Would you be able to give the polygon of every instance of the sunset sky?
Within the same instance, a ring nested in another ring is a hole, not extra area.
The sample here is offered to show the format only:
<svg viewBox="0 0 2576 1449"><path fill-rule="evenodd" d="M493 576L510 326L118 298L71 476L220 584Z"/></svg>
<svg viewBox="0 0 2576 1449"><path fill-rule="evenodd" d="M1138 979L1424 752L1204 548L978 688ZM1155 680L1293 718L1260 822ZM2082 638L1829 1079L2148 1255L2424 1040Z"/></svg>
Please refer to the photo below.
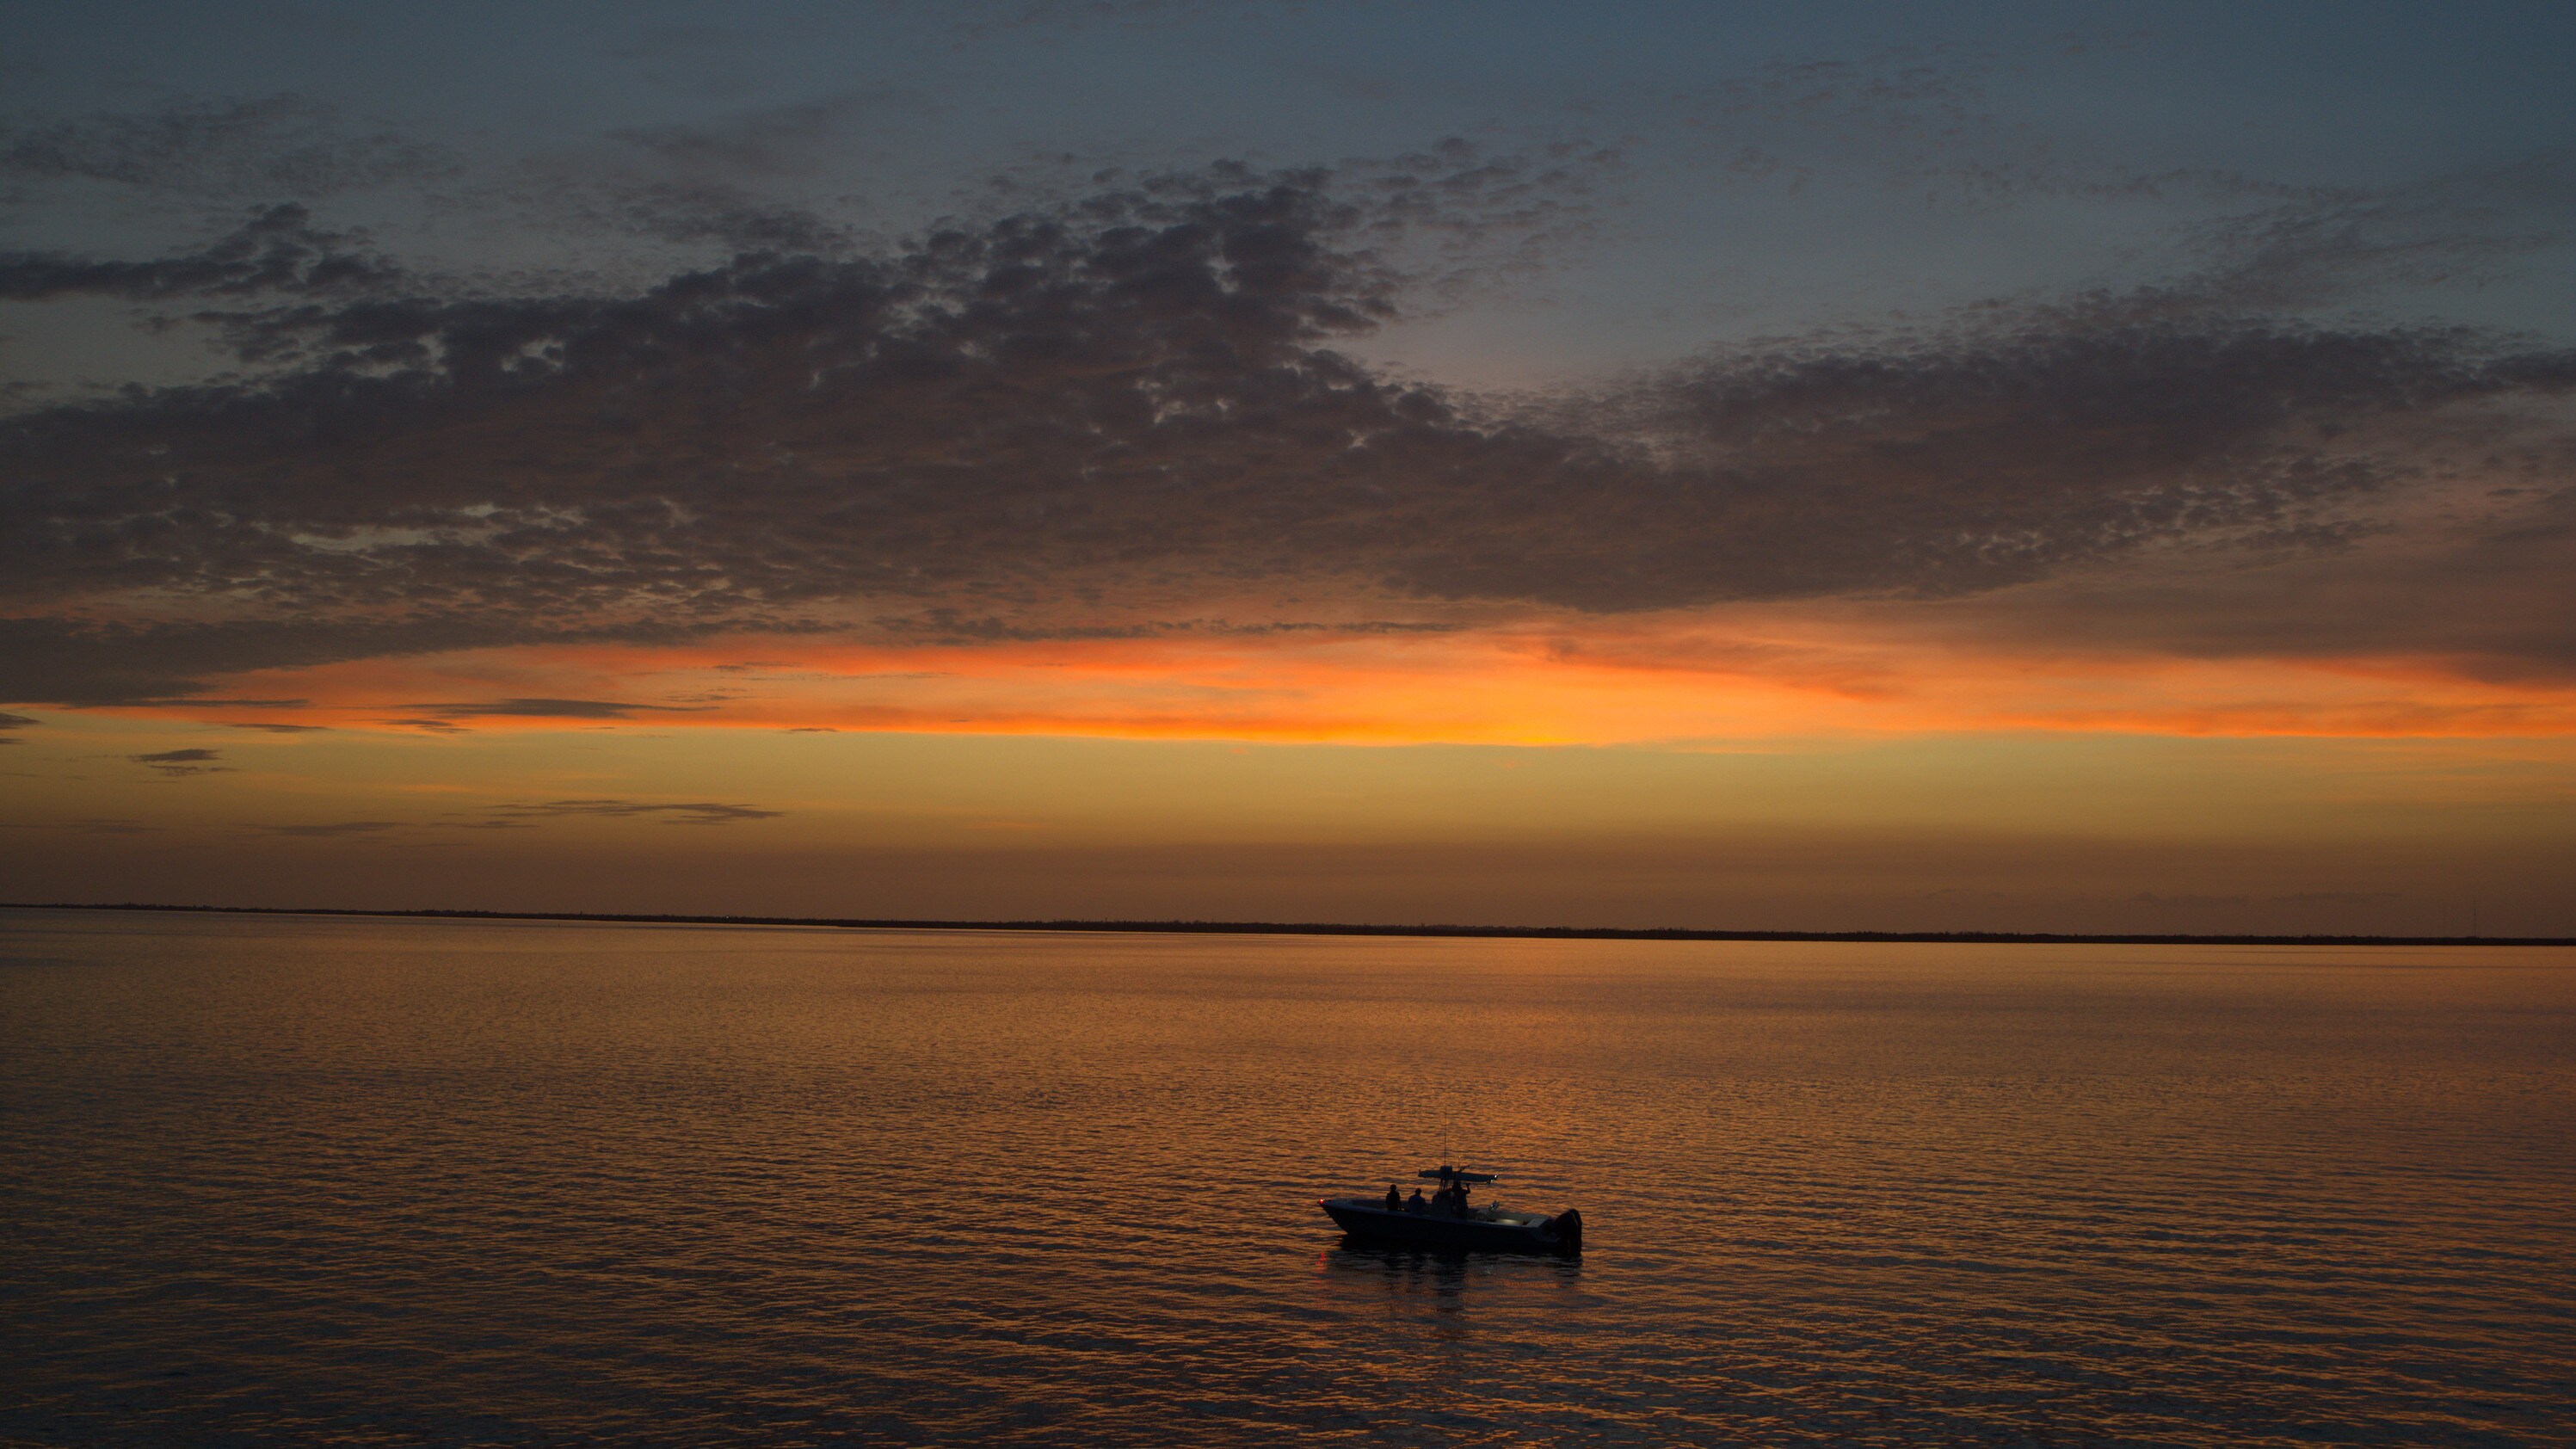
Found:
<svg viewBox="0 0 2576 1449"><path fill-rule="evenodd" d="M7 5L0 108L0 899L1006 918L1064 916L1832 929L2466 932L2576 935L2576 8L2537 6L1210 5L1097 3L684 6Z"/></svg>

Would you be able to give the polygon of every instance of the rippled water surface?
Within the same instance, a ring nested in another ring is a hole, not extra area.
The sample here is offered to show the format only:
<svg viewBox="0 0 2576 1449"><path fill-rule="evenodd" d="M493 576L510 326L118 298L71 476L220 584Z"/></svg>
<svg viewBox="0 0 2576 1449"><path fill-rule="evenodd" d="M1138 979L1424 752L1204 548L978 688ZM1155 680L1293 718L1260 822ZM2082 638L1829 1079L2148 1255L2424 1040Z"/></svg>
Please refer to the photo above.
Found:
<svg viewBox="0 0 2576 1449"><path fill-rule="evenodd" d="M0 1130L7 1331L0 1441L43 1443L1267 1443L2566 1443L2576 1436L2576 956L2570 952L1450 941L807 931L0 912ZM1314 1204L1427 1164L1451 1152L1502 1172L1506 1204L1584 1210L1589 1250L1578 1260L1425 1256L1344 1246Z"/></svg>

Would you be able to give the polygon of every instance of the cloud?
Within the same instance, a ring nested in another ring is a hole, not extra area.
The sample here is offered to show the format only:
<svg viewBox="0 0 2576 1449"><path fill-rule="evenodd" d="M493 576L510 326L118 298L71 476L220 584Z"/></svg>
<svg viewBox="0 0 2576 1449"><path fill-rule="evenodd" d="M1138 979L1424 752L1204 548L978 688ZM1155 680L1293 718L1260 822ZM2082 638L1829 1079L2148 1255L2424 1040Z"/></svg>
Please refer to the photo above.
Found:
<svg viewBox="0 0 2576 1449"><path fill-rule="evenodd" d="M2078 128L2032 124L2012 112L2063 83L2065 36L2047 44L2000 51L1899 47L1848 60L1769 63L1714 81L1680 98L1681 130L1701 136L1701 162L1711 185L1800 192L1824 185L1893 191L1926 210L1983 211L2069 203L2122 208L2142 232L2166 232L2193 268L2121 299L2130 309L2278 314L2324 308L2379 307L2408 290L2481 287L2576 241L2576 154L2547 148L2392 185L2308 184L2214 166L2136 166ZM2138 38L2110 34L2080 47L2119 50Z"/></svg>
<svg viewBox="0 0 2576 1449"><path fill-rule="evenodd" d="M864 256L756 252L628 295L304 295L228 312L235 344L283 374L40 410L0 423L0 697L91 704L189 695L223 674L408 653L575 642L670 642L732 631L983 641L1129 638L1177 628L1285 628L1364 615L1392 627L1453 627L1459 610L1620 614L1785 598L1968 598L2183 551L2257 559L2361 547L2405 495L2477 472L2500 428L2550 458L2550 407L2576 385L2576 355L2450 329L2318 324L2248 309L2255 292L2221 281L1990 307L1922 332L1838 335L1729 351L1560 398L1480 399L1375 373L1339 349L1403 312L1408 238L1509 213L1548 188L1461 148L1419 157L1446 172L1210 171L1139 179ZM2576 614L2567 538L2544 528L2512 557L2534 599ZM620 718L633 704L511 699L409 707L422 717ZM2512 648L2470 615L2438 607L2403 632L2468 649ZM2346 621L2346 647L2375 648L2400 622L2361 611Z"/></svg>
<svg viewBox="0 0 2576 1449"><path fill-rule="evenodd" d="M745 805L709 802L659 803L614 799L567 799L536 803L498 806L482 824L494 828L542 819L572 817L597 817L620 818L657 817L669 824L716 825L779 817L783 812Z"/></svg>
<svg viewBox="0 0 2576 1449"><path fill-rule="evenodd" d="M399 619L332 618L326 601L316 599L292 616L201 623L171 620L104 620L31 614L0 618L0 700L57 700L74 706L167 704L181 700L204 706L299 708L306 700L248 700L208 694L208 677L315 665L360 658L401 656L530 643L669 643L711 632L717 623L669 619L640 622L601 621L589 628L561 628L507 607L480 614L452 607L427 607ZM0 610L26 606L0 583Z"/></svg>
<svg viewBox="0 0 2576 1449"><path fill-rule="evenodd" d="M592 700L540 698L507 698L494 701L447 704L415 704L404 707L418 710L435 719L505 717L610 720L630 718L635 711L688 712L689 707L640 704Z"/></svg>
<svg viewBox="0 0 2576 1449"><path fill-rule="evenodd" d="M718 244L732 250L841 255L855 245L853 229L818 210L808 194L828 180L828 169L869 155L860 142L870 124L928 110L926 98L891 86L745 110L709 119L612 130L601 153L532 158L520 167L529 204L581 227L692 245Z"/></svg>
<svg viewBox="0 0 2576 1449"><path fill-rule="evenodd" d="M2344 906L2378 904L2406 899L2401 892L2386 890L2371 891L2312 891L2255 896L2239 894L2223 895L2162 895L2152 892L2139 892L2128 898L2132 903L2153 907L2185 910L2242 907L2249 905L2325 905Z"/></svg>
<svg viewBox="0 0 2576 1449"><path fill-rule="evenodd" d="M2420 520L2341 549L2251 558L2153 558L2056 580L2034 590L1956 605L1965 627L1985 638L2101 654L2167 653L2202 658L2336 659L2374 652L2442 664L2461 675L2504 683L2576 678L2576 485L2499 499L2472 488L2451 516ZM2576 472L2565 456L2513 457L2507 452L2494 471L2508 478L2543 469L2561 478Z"/></svg>
<svg viewBox="0 0 2576 1449"><path fill-rule="evenodd" d="M216 763L222 758L219 751L203 748L184 748L167 751L126 756L131 762L145 766L166 777L177 778L230 771L232 767Z"/></svg>
<svg viewBox="0 0 2576 1449"><path fill-rule="evenodd" d="M2576 242L2576 155L2548 153L2383 188L2291 191L2261 198L2266 204L2222 213L2189 229L2187 248L2203 262L2198 272L2136 291L2119 301L2131 316L2144 318L2199 314L2279 314L2382 303L2392 295L2435 288L2474 288L2503 280L2515 267Z"/></svg>
<svg viewBox="0 0 2576 1449"><path fill-rule="evenodd" d="M32 717L0 711L0 745L16 744L15 740L9 737L7 732L30 727L35 725L39 722Z"/></svg>
<svg viewBox="0 0 2576 1449"><path fill-rule="evenodd" d="M891 109L916 109L924 104L922 98L900 89L845 93L816 100L746 110L711 121L632 128L610 132L610 139L631 147L684 174L708 178L803 176L842 154L853 130L870 118Z"/></svg>
<svg viewBox="0 0 2576 1449"><path fill-rule="evenodd" d="M142 301L173 299L239 299L262 293L291 294L347 293L386 288L403 279L400 270L383 259L355 250L359 237L314 229L308 209L297 203L262 208L238 229L202 250L147 262L90 261L58 254L0 253L0 300L35 301L75 295L102 295Z"/></svg>
<svg viewBox="0 0 2576 1449"><path fill-rule="evenodd" d="M1680 132L1695 135L1718 184L1778 188L1794 194L1822 184L1899 190L1919 206L1993 209L2037 198L2279 200L2327 194L2320 188L2291 186L2214 168L2169 168L2143 172L2115 164L2068 127L2036 128L1998 109L1998 90L2018 90L2038 71L2062 71L2060 46L2034 46L2014 51L1976 51L1947 46L1887 48L1849 59L1768 62L1713 80L1678 97Z"/></svg>
<svg viewBox="0 0 2576 1449"><path fill-rule="evenodd" d="M404 828L402 822L359 820L338 822L275 824L256 827L267 833L281 836L321 838L366 837Z"/></svg>
<svg viewBox="0 0 2576 1449"><path fill-rule="evenodd" d="M716 180L648 180L617 182L600 186L595 197L557 196L556 201L578 225L678 243L719 245L733 251L838 253L853 243L850 230L808 207L761 198L743 187Z"/></svg>
<svg viewBox="0 0 2576 1449"><path fill-rule="evenodd" d="M16 820L0 821L0 827L86 834L126 835L158 832L162 827L149 825L127 818L83 818L63 820Z"/></svg>
<svg viewBox="0 0 2576 1449"><path fill-rule="evenodd" d="M174 102L139 113L101 113L78 119L19 118L0 125L0 180L21 183L100 182L142 189L222 197L253 193L320 198L337 192L452 174L459 162L442 148L411 139L382 124L350 125L338 108L290 93L264 97Z"/></svg>

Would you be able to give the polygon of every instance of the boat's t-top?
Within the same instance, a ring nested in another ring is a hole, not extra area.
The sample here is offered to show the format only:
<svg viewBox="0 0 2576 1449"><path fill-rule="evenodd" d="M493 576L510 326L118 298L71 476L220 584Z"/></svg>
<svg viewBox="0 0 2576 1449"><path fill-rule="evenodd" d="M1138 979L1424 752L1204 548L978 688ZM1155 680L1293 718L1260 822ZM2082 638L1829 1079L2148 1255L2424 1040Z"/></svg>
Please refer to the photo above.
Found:
<svg viewBox="0 0 2576 1449"><path fill-rule="evenodd" d="M1422 1170L1416 1174L1418 1178L1426 1180L1437 1180L1447 1184L1485 1184L1499 1181L1495 1174L1474 1172L1444 1164L1438 1168Z"/></svg>

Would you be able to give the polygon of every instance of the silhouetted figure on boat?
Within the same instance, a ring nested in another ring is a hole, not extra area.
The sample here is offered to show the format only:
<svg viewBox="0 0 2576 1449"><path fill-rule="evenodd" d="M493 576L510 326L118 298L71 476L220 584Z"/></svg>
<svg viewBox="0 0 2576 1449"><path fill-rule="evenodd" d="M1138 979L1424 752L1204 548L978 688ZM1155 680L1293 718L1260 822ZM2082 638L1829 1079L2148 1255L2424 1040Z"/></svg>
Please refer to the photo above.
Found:
<svg viewBox="0 0 2576 1449"><path fill-rule="evenodd" d="M1423 1214L1427 1212L1427 1204L1421 1189L1416 1186L1405 1206L1405 1211L1415 1214Z"/></svg>
<svg viewBox="0 0 2576 1449"><path fill-rule="evenodd" d="M1403 1206L1402 1198L1396 1185L1390 1184L1387 1189L1385 1197L1385 1206L1387 1211L1392 1212L1401 1211Z"/></svg>

